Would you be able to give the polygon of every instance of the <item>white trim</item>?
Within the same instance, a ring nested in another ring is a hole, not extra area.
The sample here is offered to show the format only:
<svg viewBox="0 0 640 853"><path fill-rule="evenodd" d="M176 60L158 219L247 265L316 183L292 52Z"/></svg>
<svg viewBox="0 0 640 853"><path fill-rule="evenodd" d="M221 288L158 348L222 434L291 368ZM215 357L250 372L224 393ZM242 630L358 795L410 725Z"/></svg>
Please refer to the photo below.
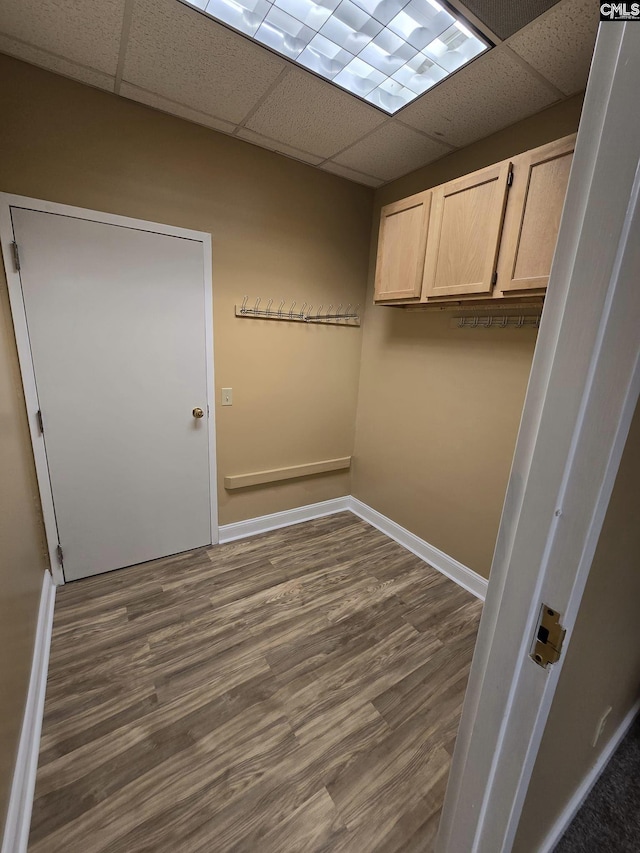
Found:
<svg viewBox="0 0 640 853"><path fill-rule="evenodd" d="M488 585L488 580L417 536L356 498L350 497L350 508L352 512L373 526L475 596L484 601Z"/></svg>
<svg viewBox="0 0 640 853"><path fill-rule="evenodd" d="M46 687L56 588L48 571L45 571L43 580L29 686L4 831L2 853L25 853L27 848L36 778Z"/></svg>
<svg viewBox="0 0 640 853"><path fill-rule="evenodd" d="M120 215L108 213L10 193L0 192L0 202L3 206L13 206L40 212L56 214L101 223L132 228L145 231L202 242L211 234L203 232Z"/></svg>
<svg viewBox="0 0 640 853"><path fill-rule="evenodd" d="M349 511L381 531L390 538L478 598L484 601L488 584L486 579L361 501L351 496L347 496L220 526L220 545L233 541L344 511Z"/></svg>
<svg viewBox="0 0 640 853"><path fill-rule="evenodd" d="M13 240L13 229L10 210L12 197L0 192L0 237L19 362L22 380L30 435L34 458L50 565L54 582L59 585L64 583L64 577L57 558L58 535L45 446L43 436L39 431L36 414L40 407L36 388L35 377L29 342L25 308L23 300L19 273L14 268L10 245Z"/></svg>
<svg viewBox="0 0 640 853"><path fill-rule="evenodd" d="M212 248L211 235L207 233L202 233L204 289L205 335L208 430L210 509L210 527L212 544L217 544L219 540L218 509L217 474L215 382L213 334L213 290L212 267Z"/></svg>
<svg viewBox="0 0 640 853"><path fill-rule="evenodd" d="M64 584L64 576L57 559L58 533L44 439L39 430L36 415L39 408L32 357L28 334L25 309L19 272L14 269L11 245L14 239L10 208L20 208L75 218L191 240L202 244L203 256L206 369L209 443L209 469L211 540L213 544L218 542L218 533L214 370L213 357L212 254L210 234L183 228L36 199L8 193L0 193L0 238L25 399L51 569L54 581L58 585Z"/></svg>
<svg viewBox="0 0 640 853"><path fill-rule="evenodd" d="M219 526L219 543L223 544L318 518L345 511L350 509L350 496L345 496L250 519Z"/></svg>
<svg viewBox="0 0 640 853"><path fill-rule="evenodd" d="M618 728L604 748L593 766L587 774L568 802L543 842L538 853L551 853L566 831L601 775L621 742L631 727L640 710L640 698L625 716Z"/></svg>

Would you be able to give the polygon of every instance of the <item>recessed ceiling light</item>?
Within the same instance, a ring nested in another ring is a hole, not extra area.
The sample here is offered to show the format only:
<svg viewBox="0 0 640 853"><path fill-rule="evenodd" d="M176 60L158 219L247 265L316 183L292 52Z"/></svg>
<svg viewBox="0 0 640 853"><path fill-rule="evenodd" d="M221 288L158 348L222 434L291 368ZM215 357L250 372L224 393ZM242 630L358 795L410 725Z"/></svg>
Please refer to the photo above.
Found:
<svg viewBox="0 0 640 853"><path fill-rule="evenodd" d="M434 0L181 0L217 21L227 25L388 113L393 114L490 47L490 43L467 22L462 20L456 10L449 10Z"/></svg>

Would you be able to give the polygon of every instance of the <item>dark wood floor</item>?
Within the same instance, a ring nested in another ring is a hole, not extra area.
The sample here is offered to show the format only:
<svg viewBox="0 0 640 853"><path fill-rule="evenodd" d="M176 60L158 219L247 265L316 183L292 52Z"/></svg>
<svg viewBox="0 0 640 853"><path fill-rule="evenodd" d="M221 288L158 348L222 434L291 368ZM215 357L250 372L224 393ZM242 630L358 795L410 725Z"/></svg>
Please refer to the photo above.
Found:
<svg viewBox="0 0 640 853"><path fill-rule="evenodd" d="M390 853L429 850L436 831L480 613L480 603L452 582L348 512L229 544L200 550L66 585L58 594L29 852L34 853L116 853L220 851Z"/></svg>

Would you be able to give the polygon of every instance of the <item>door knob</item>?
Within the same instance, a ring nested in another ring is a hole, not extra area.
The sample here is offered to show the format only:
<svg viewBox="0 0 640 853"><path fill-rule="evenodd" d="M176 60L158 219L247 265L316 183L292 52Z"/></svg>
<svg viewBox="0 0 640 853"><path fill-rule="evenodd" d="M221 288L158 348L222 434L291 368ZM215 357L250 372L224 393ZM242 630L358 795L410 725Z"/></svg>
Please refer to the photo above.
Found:
<svg viewBox="0 0 640 853"><path fill-rule="evenodd" d="M203 409L199 407L195 407L192 411L193 417L197 419L203 418L204 417L204 413Z"/></svg>

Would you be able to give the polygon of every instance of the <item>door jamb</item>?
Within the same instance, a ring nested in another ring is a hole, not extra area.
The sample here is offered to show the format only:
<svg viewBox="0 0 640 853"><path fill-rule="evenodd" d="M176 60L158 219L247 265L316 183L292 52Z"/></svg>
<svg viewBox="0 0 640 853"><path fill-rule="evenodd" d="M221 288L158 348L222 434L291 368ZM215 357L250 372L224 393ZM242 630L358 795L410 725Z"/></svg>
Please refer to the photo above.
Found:
<svg viewBox="0 0 640 853"><path fill-rule="evenodd" d="M636 334L640 295L635 285L640 258L633 236L640 214L640 172L636 153L640 122L624 105L637 80L637 34L623 22L601 25L574 161L553 270L505 504L489 586L453 760L436 850L505 853L511 850L527 788L577 615L640 388L640 351ZM530 660L528 654L542 600L562 612L567 634L560 661L544 671Z"/></svg>
<svg viewBox="0 0 640 853"><path fill-rule="evenodd" d="M0 192L0 239L25 401L28 424L42 509L46 541L52 576L56 586L64 583L64 575L57 556L59 540L44 438L40 432L37 415L39 404L19 270L15 266L12 248L14 233L10 208L19 208L75 218L195 241L202 244L203 258L203 269L207 403L208 411L208 434L211 542L217 544L219 537L218 521L214 375L212 264L211 235L208 233L37 199L9 193Z"/></svg>

